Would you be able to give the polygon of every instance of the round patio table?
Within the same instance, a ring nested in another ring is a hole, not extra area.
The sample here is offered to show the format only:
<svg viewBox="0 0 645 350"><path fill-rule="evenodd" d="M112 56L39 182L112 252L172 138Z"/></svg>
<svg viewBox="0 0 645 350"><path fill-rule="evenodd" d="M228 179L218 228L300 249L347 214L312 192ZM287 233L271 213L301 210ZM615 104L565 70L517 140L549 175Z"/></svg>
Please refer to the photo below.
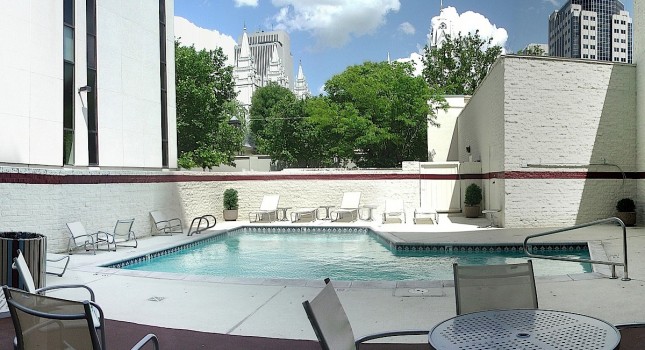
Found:
<svg viewBox="0 0 645 350"><path fill-rule="evenodd" d="M614 326L602 320L593 317L561 311L530 309L515 309L511 310L503 310L483 311L460 315L447 320L435 326L429 333L429 341L431 348L437 350L452 349L541 349L576 350L599 349L617 349L620 343L620 333Z"/></svg>

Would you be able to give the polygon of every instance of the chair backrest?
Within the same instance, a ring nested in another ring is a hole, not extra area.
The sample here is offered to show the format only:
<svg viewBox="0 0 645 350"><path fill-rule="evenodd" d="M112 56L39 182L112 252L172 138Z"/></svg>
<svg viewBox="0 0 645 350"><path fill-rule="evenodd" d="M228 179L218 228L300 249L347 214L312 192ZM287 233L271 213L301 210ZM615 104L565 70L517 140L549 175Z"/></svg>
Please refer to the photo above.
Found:
<svg viewBox="0 0 645 350"><path fill-rule="evenodd" d="M279 195L265 195L263 198L260 208L261 211L270 211L277 210L279 203Z"/></svg>
<svg viewBox="0 0 645 350"><path fill-rule="evenodd" d="M403 213L404 211L404 204L402 199L386 199L385 206L385 213Z"/></svg>
<svg viewBox="0 0 645 350"><path fill-rule="evenodd" d="M82 223L80 222L71 222L73 223L68 223L66 224L71 234L74 238L87 235L87 233Z"/></svg>
<svg viewBox="0 0 645 350"><path fill-rule="evenodd" d="M18 251L18 256L14 260L13 267L18 271L19 277L24 285L28 292L35 293L36 289L33 277L26 262L22 253L19 249Z"/></svg>
<svg viewBox="0 0 645 350"><path fill-rule="evenodd" d="M152 217L155 223L164 222L162 221L167 221L167 219L164 213L160 211L151 211L150 214Z"/></svg>
<svg viewBox="0 0 645 350"><path fill-rule="evenodd" d="M129 236L133 225L134 219L129 219L125 220L117 220L114 230L114 234L118 236Z"/></svg>
<svg viewBox="0 0 645 350"><path fill-rule="evenodd" d="M348 192L344 193L340 208L343 209L358 209L360 205L360 202L361 192Z"/></svg>
<svg viewBox="0 0 645 350"><path fill-rule="evenodd" d="M355 349L355 341L353 331L341 303L331 282L326 280L326 285L320 293L315 298L310 301L304 301L303 306L323 350L348 350Z"/></svg>
<svg viewBox="0 0 645 350"><path fill-rule="evenodd" d="M17 346L19 350L43 349L101 349L101 345L92 321L92 313L90 306L94 307L102 314L99 306L88 301L79 302L55 298L37 294L33 294L9 287L3 286L4 295L9 308L16 333Z"/></svg>
<svg viewBox="0 0 645 350"><path fill-rule="evenodd" d="M538 305L537 295L534 275L531 259L524 263L498 265L466 266L453 265L456 302L456 311L458 315L478 311L500 309L531 308L536 309Z"/></svg>

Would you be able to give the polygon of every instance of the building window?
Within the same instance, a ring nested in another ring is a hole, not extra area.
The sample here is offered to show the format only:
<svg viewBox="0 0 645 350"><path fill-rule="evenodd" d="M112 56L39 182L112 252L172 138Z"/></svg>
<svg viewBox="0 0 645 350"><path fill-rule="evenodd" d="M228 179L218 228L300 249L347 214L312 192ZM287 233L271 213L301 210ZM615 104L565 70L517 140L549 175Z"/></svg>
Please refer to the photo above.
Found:
<svg viewBox="0 0 645 350"><path fill-rule="evenodd" d="M86 17L87 45L86 49L87 59L87 84L90 88L87 92L87 115L88 137L88 157L89 165L99 165L98 148L98 121L97 104L98 100L97 81L97 52L96 7L96 0L86 0Z"/></svg>
<svg viewBox="0 0 645 350"><path fill-rule="evenodd" d="M168 121L167 98L167 79L166 56L166 17L165 0L159 0L159 31L160 53L160 69L161 91L161 115L162 163L162 167L168 168L169 164L168 139Z"/></svg>
<svg viewBox="0 0 645 350"><path fill-rule="evenodd" d="M74 0L64 0L63 5L63 17L64 21L63 36L63 76L64 78L63 91L63 165L74 164L74 98L75 100L74 85L75 78L74 69L75 62L74 49Z"/></svg>

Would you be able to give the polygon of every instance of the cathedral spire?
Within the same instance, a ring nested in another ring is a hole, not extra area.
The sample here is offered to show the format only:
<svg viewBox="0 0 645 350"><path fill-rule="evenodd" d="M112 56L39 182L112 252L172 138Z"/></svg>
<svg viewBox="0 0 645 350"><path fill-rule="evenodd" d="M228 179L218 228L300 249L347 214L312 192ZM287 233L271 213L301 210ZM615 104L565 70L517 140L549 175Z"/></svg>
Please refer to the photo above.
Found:
<svg viewBox="0 0 645 350"><path fill-rule="evenodd" d="M250 49L248 37L246 30L246 25L244 25L244 29L243 34L241 46L240 57L247 58L245 57L250 57L251 53L250 54Z"/></svg>
<svg viewBox="0 0 645 350"><path fill-rule="evenodd" d="M299 60L299 65L297 77L295 83L294 92L296 96L302 99L311 96L302 68L301 60L300 62Z"/></svg>

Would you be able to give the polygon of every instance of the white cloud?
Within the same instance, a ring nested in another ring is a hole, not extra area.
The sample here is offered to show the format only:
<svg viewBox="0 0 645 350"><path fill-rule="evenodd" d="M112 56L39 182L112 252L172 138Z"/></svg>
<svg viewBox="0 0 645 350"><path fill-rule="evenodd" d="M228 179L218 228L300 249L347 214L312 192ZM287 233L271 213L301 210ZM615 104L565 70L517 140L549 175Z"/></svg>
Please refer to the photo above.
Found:
<svg viewBox="0 0 645 350"><path fill-rule="evenodd" d="M183 45L189 46L193 44L197 50L205 49L208 50L213 50L220 46L228 58L225 64L233 65L234 57L234 48L237 43L231 36L221 33L216 30L201 28L182 17L176 16L174 18L174 27L175 35Z"/></svg>
<svg viewBox="0 0 645 350"><path fill-rule="evenodd" d="M549 3L556 7L560 7L561 5L559 0L543 0L541 1Z"/></svg>
<svg viewBox="0 0 645 350"><path fill-rule="evenodd" d="M479 35L484 39L492 38L491 45L498 45L502 47L502 53L505 53L505 46L508 39L508 32L503 28L498 28L493 24L484 16L478 13L470 11L466 11L460 15L454 7L447 7L442 10L441 16L434 16L431 21L432 28L439 21L440 17L447 19L451 36L456 37L460 31L463 36L469 33L474 34L476 30L479 30ZM430 41L430 32L428 35L428 41Z"/></svg>
<svg viewBox="0 0 645 350"><path fill-rule="evenodd" d="M454 7L448 7L443 9L441 17L448 20L449 26L451 30L451 36L454 37L460 32L464 35L470 33L474 34L476 30L479 30L479 35L485 39L492 38L491 45L501 45L503 54L505 51L504 47L508 38L507 31L503 28L498 28L485 17L481 14L470 11L465 12L459 15ZM409 57L396 59L396 61L403 62L412 62L415 68L414 75L421 75L423 68L422 56L423 48L418 46L418 52L412 52ZM431 19L432 28L439 21L440 16L436 16ZM428 32L428 41L430 41L431 34Z"/></svg>
<svg viewBox="0 0 645 350"><path fill-rule="evenodd" d="M404 33L410 35L416 34L415 33L415 28L411 23L407 22L404 22L399 25L399 30Z"/></svg>
<svg viewBox="0 0 645 350"><path fill-rule="evenodd" d="M400 7L400 0L272 0L273 5L281 8L273 19L277 24L274 28L289 31L308 31L316 38L318 47L340 47L348 43L351 38L373 33L386 22L386 16L391 12L397 12Z"/></svg>
<svg viewBox="0 0 645 350"><path fill-rule="evenodd" d="M400 62L410 62L412 63L414 68L413 75L417 76L421 75L424 65L423 67L422 55L419 53L414 52L416 53L411 53L409 57L405 58L396 59L395 61Z"/></svg>
<svg viewBox="0 0 645 350"><path fill-rule="evenodd" d="M257 7L258 5L258 0L234 0L235 6L236 7L248 6L253 7Z"/></svg>

